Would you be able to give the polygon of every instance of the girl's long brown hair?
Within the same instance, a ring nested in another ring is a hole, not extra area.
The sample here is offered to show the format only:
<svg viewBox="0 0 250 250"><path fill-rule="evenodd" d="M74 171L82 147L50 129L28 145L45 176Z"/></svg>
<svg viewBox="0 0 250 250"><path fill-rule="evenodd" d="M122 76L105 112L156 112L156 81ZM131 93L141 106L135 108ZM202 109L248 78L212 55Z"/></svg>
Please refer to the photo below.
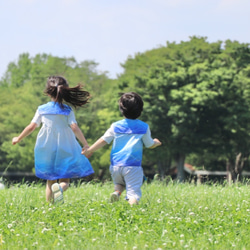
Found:
<svg viewBox="0 0 250 250"><path fill-rule="evenodd" d="M71 105L75 107L80 107L88 103L90 97L90 93L87 91L83 91L83 87L80 83L76 86L71 88L68 84L65 78L64 78L60 76L50 76L47 81L46 88L44 92L45 94L49 95L53 98L54 98L55 102L58 102L63 109L63 101L64 101Z"/></svg>

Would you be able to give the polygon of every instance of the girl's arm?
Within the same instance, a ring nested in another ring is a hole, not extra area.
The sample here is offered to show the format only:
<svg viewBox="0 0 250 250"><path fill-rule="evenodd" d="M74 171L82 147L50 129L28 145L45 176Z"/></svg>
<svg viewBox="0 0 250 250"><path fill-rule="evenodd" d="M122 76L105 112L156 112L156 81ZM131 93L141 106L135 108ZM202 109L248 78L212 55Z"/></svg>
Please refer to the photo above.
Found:
<svg viewBox="0 0 250 250"><path fill-rule="evenodd" d="M76 123L72 123L71 126L71 128L77 138L82 144L84 147L82 148L88 148L88 144L81 130Z"/></svg>
<svg viewBox="0 0 250 250"><path fill-rule="evenodd" d="M18 137L14 137L12 140L12 144L14 145L18 143L24 138L33 132L37 126L37 124L33 122L31 122L21 133Z"/></svg>
<svg viewBox="0 0 250 250"><path fill-rule="evenodd" d="M107 144L107 142L101 138L99 138L90 148L86 149L83 150L82 153L83 154L87 157L91 156L94 152Z"/></svg>

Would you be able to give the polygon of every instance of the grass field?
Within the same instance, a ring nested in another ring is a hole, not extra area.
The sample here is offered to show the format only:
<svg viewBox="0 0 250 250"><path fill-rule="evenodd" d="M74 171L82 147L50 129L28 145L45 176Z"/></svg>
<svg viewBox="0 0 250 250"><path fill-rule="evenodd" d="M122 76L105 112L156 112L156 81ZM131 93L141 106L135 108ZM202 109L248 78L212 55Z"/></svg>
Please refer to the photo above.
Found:
<svg viewBox="0 0 250 250"><path fill-rule="evenodd" d="M23 184L14 186L0 191L0 249L200 249L246 249L250 249L250 193L248 184L226 185L199 185L170 183L167 185L158 181L148 184L144 184L142 189L143 195L140 204L131 207L123 198L118 202L113 204L109 202L109 196L113 189L112 183L100 184L86 184L72 185L64 195L65 203L59 207L45 203L45 188L43 184L35 184L30 186Z"/></svg>

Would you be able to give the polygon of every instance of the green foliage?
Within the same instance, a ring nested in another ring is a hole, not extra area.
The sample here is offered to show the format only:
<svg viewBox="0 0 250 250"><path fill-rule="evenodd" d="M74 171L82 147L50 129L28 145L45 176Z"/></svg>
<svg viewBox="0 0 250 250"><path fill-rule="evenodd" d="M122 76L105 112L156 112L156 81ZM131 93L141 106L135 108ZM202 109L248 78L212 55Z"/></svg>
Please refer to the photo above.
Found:
<svg viewBox="0 0 250 250"><path fill-rule="evenodd" d="M144 109L141 119L149 124L152 132L152 136L158 138L163 142L162 146L154 150L144 150L143 166L147 172L159 171L163 177L175 160L179 166L185 157L191 164L211 170L216 169L225 170L226 163L239 175L243 168L250 167L249 160L250 136L249 132L250 116L250 68L249 64L250 54L249 44L242 44L236 41L230 41L209 43L205 37L191 37L189 41L184 41L178 44L167 42L166 46L140 53L128 58L123 65L124 71L116 80L109 79L105 73L97 70L98 63L91 61L78 62L73 58L61 58L45 54L38 54L33 57L26 53L19 56L17 62L11 62L0 82L0 171L2 171L13 161L10 171L20 170L25 171L31 171L34 167L33 151L37 130L20 144L15 146L11 146L11 138L21 132L26 125L30 122L38 106L50 100L43 93L47 77L51 75L62 75L69 81L70 87L80 83L91 93L91 102L83 108L75 110L77 121L89 144L94 143L108 129L112 122L122 119L118 107L119 92L134 91L139 93L144 99ZM90 160L97 174L101 170L108 169L110 145L93 154Z"/></svg>
<svg viewBox="0 0 250 250"><path fill-rule="evenodd" d="M79 83L83 84L85 89L90 92L92 98L90 103L83 108L75 110L76 117L79 125L90 144L104 133L115 114L115 107L111 113L106 110L113 105L114 93L116 90L116 84L114 80L109 80L105 73L95 70L98 64L92 61L86 61L78 63L74 58L61 58L43 54L39 54L32 58L27 54L22 54L19 58L17 63L10 63L8 69L0 83L0 97L1 101L0 112L0 158L1 162L0 171L4 170L11 160L13 164L9 171L14 171L18 170L25 171L32 171L34 167L33 149L34 149L36 135L39 129L25 139L19 145L11 146L11 139L22 131L29 123L33 117L38 106L51 100L43 94L48 75L63 75L69 82L70 86L74 86ZM102 155L96 155L90 160L93 160L93 166L95 170L107 163L109 156L105 161ZM102 115L102 109L104 114L108 114L108 118ZM100 165L99 160L100 156L103 158Z"/></svg>
<svg viewBox="0 0 250 250"><path fill-rule="evenodd" d="M246 155L249 151L249 126L250 118L249 93L249 65L250 49L248 44L240 44L236 42L226 41L223 48L222 42L208 43L205 38L191 37L189 42L173 43L167 43L167 46L145 52L127 60L123 66L124 72L119 79L120 87L122 91L134 90L141 94L145 102L145 107L141 118L151 125L152 134L160 139L163 143L162 147L156 150L162 155L151 159L155 161L164 161L166 157L178 160L182 157L195 153L203 157L205 151L211 151L216 157L233 158L240 152Z"/></svg>
<svg viewBox="0 0 250 250"><path fill-rule="evenodd" d="M142 185L143 196L139 205L131 206L122 198L118 203L109 203L109 194L113 191L113 186L110 182L103 185L92 184L72 185L64 194L65 203L60 206L55 206L45 203L44 185L27 185L13 186L9 189L0 190L1 213L2 217L0 223L0 249L134 249L237 249L250 249L249 233L249 221L250 217L249 202L249 185L220 186L207 184L199 186L184 184L178 185L170 182L167 186L159 181L151 184Z"/></svg>

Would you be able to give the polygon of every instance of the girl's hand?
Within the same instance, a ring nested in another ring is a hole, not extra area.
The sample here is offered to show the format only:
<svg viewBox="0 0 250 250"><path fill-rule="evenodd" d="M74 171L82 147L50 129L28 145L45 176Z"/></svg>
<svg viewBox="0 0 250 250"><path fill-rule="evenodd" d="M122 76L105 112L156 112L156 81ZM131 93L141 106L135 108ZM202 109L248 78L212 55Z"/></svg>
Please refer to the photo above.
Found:
<svg viewBox="0 0 250 250"><path fill-rule="evenodd" d="M93 153L89 152L88 153L89 146L86 146L82 148L82 150L81 154L85 155L88 159L89 158L91 157Z"/></svg>
<svg viewBox="0 0 250 250"><path fill-rule="evenodd" d="M12 140L12 145L14 145L20 142L19 137L14 137Z"/></svg>

